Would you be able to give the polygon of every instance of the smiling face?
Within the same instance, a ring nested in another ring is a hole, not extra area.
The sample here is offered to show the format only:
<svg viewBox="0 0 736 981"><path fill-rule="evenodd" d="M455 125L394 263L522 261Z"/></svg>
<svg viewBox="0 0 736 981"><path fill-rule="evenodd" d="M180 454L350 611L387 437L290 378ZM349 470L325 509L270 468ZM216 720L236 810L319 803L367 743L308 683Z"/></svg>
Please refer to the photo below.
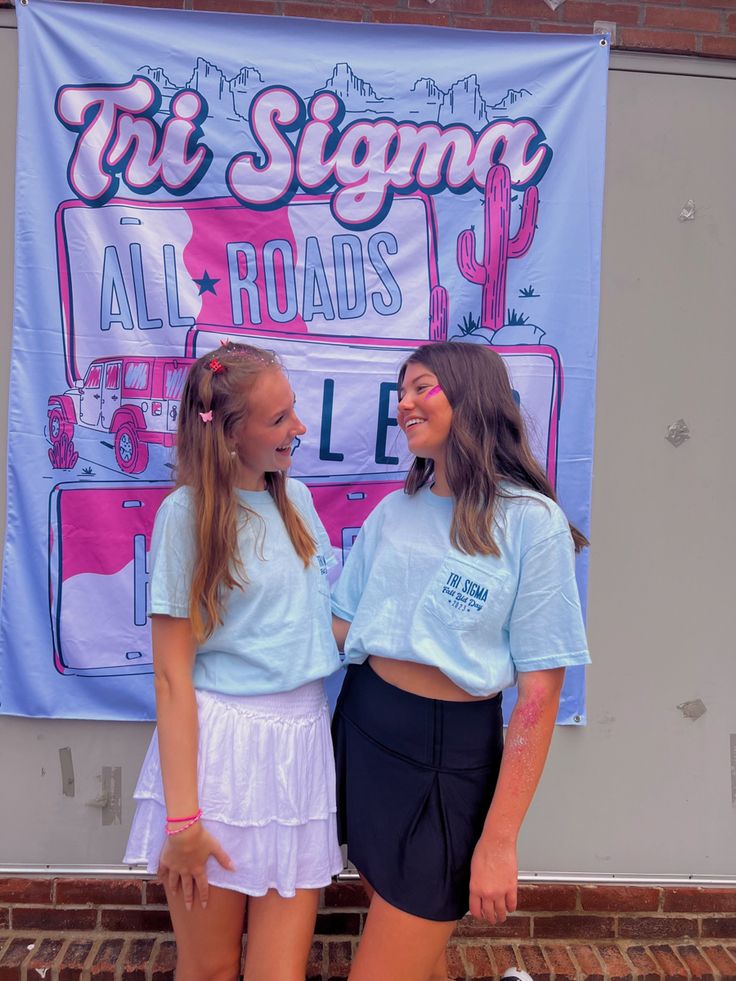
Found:
<svg viewBox="0 0 736 981"><path fill-rule="evenodd" d="M248 400L247 413L243 421L238 424L233 432L234 447L238 458L238 472L235 485L245 490L261 490L265 488L265 473L278 471L287 472L290 466L294 439L307 431L295 412L295 397L287 378L280 369L262 371L252 386Z"/></svg>
<svg viewBox="0 0 736 981"><path fill-rule="evenodd" d="M397 419L406 436L410 452L416 456L437 461L443 461L452 424L453 411L435 375L424 365L418 362L410 362L406 368L400 392Z"/></svg>

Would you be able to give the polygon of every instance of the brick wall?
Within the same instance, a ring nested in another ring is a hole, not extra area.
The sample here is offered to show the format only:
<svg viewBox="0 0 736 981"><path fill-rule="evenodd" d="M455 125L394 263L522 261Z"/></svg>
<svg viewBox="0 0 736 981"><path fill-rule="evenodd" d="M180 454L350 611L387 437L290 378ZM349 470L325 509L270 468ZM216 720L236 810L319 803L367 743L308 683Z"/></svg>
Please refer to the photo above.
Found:
<svg viewBox="0 0 736 981"><path fill-rule="evenodd" d="M619 49L736 58L736 0L657 0L653 2L628 2L624 0L567 0L553 12L543 0L437 0L432 4L425 0L338 0L328 3L317 0L157 0L149 3L144 0L127 0L131 4L175 8L190 7L201 10L213 10L399 24L428 24L483 30L591 33L595 21L614 22L618 29ZM10 0L0 0L0 8L12 6Z"/></svg>
<svg viewBox="0 0 736 981"><path fill-rule="evenodd" d="M525 967L537 981L605 981L613 978L736 979L736 889L536 884L521 886L518 912L502 925L493 928L467 917L460 923L450 946L450 978L488 979L499 976L510 964ZM176 951L161 886L152 880L93 878L0 878L0 981L21 981L42 977L49 981L171 981ZM347 977L350 960L365 916L366 902L362 889L355 882L332 885L323 894L309 968L309 981L340 981Z"/></svg>

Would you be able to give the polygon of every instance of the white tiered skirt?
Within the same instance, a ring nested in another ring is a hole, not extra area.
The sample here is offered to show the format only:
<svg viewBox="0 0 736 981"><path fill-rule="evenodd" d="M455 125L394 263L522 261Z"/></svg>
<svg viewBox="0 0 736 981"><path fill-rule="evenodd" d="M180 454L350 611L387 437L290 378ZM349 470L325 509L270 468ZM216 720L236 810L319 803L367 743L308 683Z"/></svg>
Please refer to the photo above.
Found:
<svg viewBox="0 0 736 981"><path fill-rule="evenodd" d="M198 783L203 825L219 840L235 865L235 872L224 869L213 857L208 860L207 876L209 884L259 897L274 888L283 897L293 897L296 889L324 887L343 867L336 831L335 773L327 703L321 680L289 692L263 696L231 696L205 691L196 692L199 721ZM124 860L127 864L145 864L150 873L156 874L165 838L166 815L157 738L154 732L134 793L137 805Z"/></svg>

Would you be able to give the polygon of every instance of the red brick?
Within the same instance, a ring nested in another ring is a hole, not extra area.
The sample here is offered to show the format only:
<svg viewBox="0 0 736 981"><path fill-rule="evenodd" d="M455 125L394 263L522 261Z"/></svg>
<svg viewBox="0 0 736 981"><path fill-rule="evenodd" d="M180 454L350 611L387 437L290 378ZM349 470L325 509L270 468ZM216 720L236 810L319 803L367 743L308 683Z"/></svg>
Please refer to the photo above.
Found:
<svg viewBox="0 0 736 981"><path fill-rule="evenodd" d="M77 905L83 904L100 905L140 905L142 901L142 882L138 880L107 880L99 879L79 879L57 880L56 887L56 905L72 904Z"/></svg>
<svg viewBox="0 0 736 981"><path fill-rule="evenodd" d="M468 944L459 948L465 964L466 977L470 979L478 979L478 981L485 981L492 978L496 975L495 965L491 960L489 955L490 949L480 945Z"/></svg>
<svg viewBox="0 0 736 981"><path fill-rule="evenodd" d="M481 15L486 12L486 0L436 0L432 6L436 10L447 10L461 14L470 14ZM426 0L408 0L408 5L409 9L421 9L426 10Z"/></svg>
<svg viewBox="0 0 736 981"><path fill-rule="evenodd" d="M27 929L81 931L92 930L97 926L98 909L76 908L67 907L61 908L43 908L18 906L14 908L12 914L13 929Z"/></svg>
<svg viewBox="0 0 736 981"><path fill-rule="evenodd" d="M146 969L156 941L150 938L136 938L129 943L121 959L123 963L121 981L146 981Z"/></svg>
<svg viewBox="0 0 736 981"><path fill-rule="evenodd" d="M555 981L574 981L577 977L577 970L565 947L560 944L545 944L542 948L548 963L554 973Z"/></svg>
<svg viewBox="0 0 736 981"><path fill-rule="evenodd" d="M172 927L169 911L164 909L140 908L142 909L129 908L127 909L104 909L100 911L100 925L103 930L118 932L172 933Z"/></svg>
<svg viewBox="0 0 736 981"><path fill-rule="evenodd" d="M145 905L166 905L167 901L164 887L160 882L153 880L147 880L145 883Z"/></svg>
<svg viewBox="0 0 736 981"><path fill-rule="evenodd" d="M695 945L682 945L676 947L676 952L680 958L689 970L693 978L697 978L701 981L715 981L714 975L710 966L698 949Z"/></svg>
<svg viewBox="0 0 736 981"><path fill-rule="evenodd" d="M532 31L532 25L530 21L523 21L489 17L453 16L452 21L452 26L461 29L515 32L527 33Z"/></svg>
<svg viewBox="0 0 736 981"><path fill-rule="evenodd" d="M35 939L18 937L12 939L10 943L6 948L0 961L0 981L15 981L20 979L22 966L25 961L31 957L31 951L35 946Z"/></svg>
<svg viewBox="0 0 736 981"><path fill-rule="evenodd" d="M604 944L597 944L597 952L606 967L606 975L609 981L628 981L631 977L631 966L621 949L617 944Z"/></svg>
<svg viewBox="0 0 736 981"><path fill-rule="evenodd" d="M353 947L351 941L330 941L327 945L327 972L330 977L348 977L353 954Z"/></svg>
<svg viewBox="0 0 736 981"><path fill-rule="evenodd" d="M514 947L510 945L502 944L495 944L491 947L487 948L490 958L495 962L496 968L495 975L499 977L509 968L518 966L519 957Z"/></svg>
<svg viewBox="0 0 736 981"><path fill-rule="evenodd" d="M361 883L355 882L353 883L335 883L327 887L324 892L324 907L354 908L367 909L369 901L364 888Z"/></svg>
<svg viewBox="0 0 736 981"><path fill-rule="evenodd" d="M156 951L154 963L151 975L151 981L173 981L176 962L176 945L174 941L166 940L161 942L157 951Z"/></svg>
<svg viewBox="0 0 736 981"><path fill-rule="evenodd" d="M356 6L343 6L319 4L311 4L303 2L285 2L283 6L283 13L288 16L332 20L361 21L363 17L363 8Z"/></svg>
<svg viewBox="0 0 736 981"><path fill-rule="evenodd" d="M736 889L721 888L717 889L688 887L670 888L664 890L663 911L668 912L687 912L691 913L706 912L736 912Z"/></svg>
<svg viewBox="0 0 736 981"><path fill-rule="evenodd" d="M27 966L27 971L35 970L42 976L40 972L47 970L54 964L64 944L64 940L60 939L43 938L39 944Z"/></svg>
<svg viewBox="0 0 736 981"><path fill-rule="evenodd" d="M359 913L348 913L339 912L335 913L320 913L317 917L317 921L315 930L315 934L320 935L357 935L360 930L361 921Z"/></svg>
<svg viewBox="0 0 736 981"><path fill-rule="evenodd" d="M568 34L591 34L591 26L586 24L581 25L541 23L538 26L538 30L543 33Z"/></svg>
<svg viewBox="0 0 736 981"><path fill-rule="evenodd" d="M9 929L10 913L10 909L7 907L2 907L0 910L0 929Z"/></svg>
<svg viewBox="0 0 736 981"><path fill-rule="evenodd" d="M279 13L277 3L270 0L193 0L193 9L207 11L227 12L272 15Z"/></svg>
<svg viewBox="0 0 736 981"><path fill-rule="evenodd" d="M588 911L611 912L646 912L657 911L659 907L660 889L647 887L593 886L582 885L580 889L581 908Z"/></svg>
<svg viewBox="0 0 736 981"><path fill-rule="evenodd" d="M706 958L715 968L721 981L736 981L736 959L733 959L723 947L719 945L703 945L700 949Z"/></svg>
<svg viewBox="0 0 736 981"><path fill-rule="evenodd" d="M534 944L520 944L518 949L520 954L522 964L533 977L537 981L550 981L551 975L550 969L543 952L542 948Z"/></svg>
<svg viewBox="0 0 736 981"><path fill-rule="evenodd" d="M702 930L702 937L711 939L730 939L736 937L736 917L703 917L701 922Z"/></svg>
<svg viewBox="0 0 736 981"><path fill-rule="evenodd" d="M640 7L636 4L621 3L581 2L577 0L567 0L560 9L562 22L579 23L584 22L592 26L596 20L610 21L620 25L638 25Z"/></svg>
<svg viewBox="0 0 736 981"><path fill-rule="evenodd" d="M651 27L710 32L719 32L721 27L721 16L719 12L711 10L698 10L691 7L676 8L670 7L660 7L647 5L645 9L645 26Z"/></svg>
<svg viewBox="0 0 736 981"><path fill-rule="evenodd" d="M89 958L93 945L92 940L72 940L63 952L58 969L58 981L79 981L85 966Z"/></svg>
<svg viewBox="0 0 736 981"><path fill-rule="evenodd" d="M450 17L449 13L440 12L433 14L429 11L388 10L376 10L371 11L372 21L380 23L442 26L450 26Z"/></svg>
<svg viewBox="0 0 736 981"><path fill-rule="evenodd" d="M52 889L53 881L49 879L17 878L0 878L0 903L20 903L37 904L50 903L52 899Z"/></svg>
<svg viewBox="0 0 736 981"><path fill-rule="evenodd" d="M652 916L632 917L620 916L619 921L619 936L624 938L643 939L688 938L698 936L698 923L696 919L676 916Z"/></svg>
<svg viewBox="0 0 736 981"><path fill-rule="evenodd" d="M575 945L568 945L568 951L571 955L573 959L578 965L586 981L604 981L603 966L593 947L585 944L577 944Z"/></svg>
<svg viewBox="0 0 736 981"><path fill-rule="evenodd" d="M446 951L447 969L447 974L449 981L465 981L466 977L466 969L460 951L456 945L449 944Z"/></svg>
<svg viewBox="0 0 736 981"><path fill-rule="evenodd" d="M533 935L538 938L571 938L594 939L613 938L615 934L614 921L612 917L602 917L582 915L554 915L550 916L534 916Z"/></svg>
<svg viewBox="0 0 736 981"><path fill-rule="evenodd" d="M689 978L689 972L677 956L673 949L668 945L652 945L649 949L668 981L677 981Z"/></svg>
<svg viewBox="0 0 736 981"><path fill-rule="evenodd" d="M649 955L643 946L627 946L626 953L635 970L634 978L638 981L659 981L660 977L658 966L654 960Z"/></svg>
<svg viewBox="0 0 736 981"><path fill-rule="evenodd" d="M125 941L121 939L109 939L102 942L93 960L90 970L91 978L95 981L115 981L117 964Z"/></svg>
<svg viewBox="0 0 736 981"><path fill-rule="evenodd" d="M316 941L311 946L307 964L307 976L321 979L323 975L324 963L324 954L325 946L322 942Z"/></svg>
<svg viewBox="0 0 736 981"><path fill-rule="evenodd" d="M544 0L490 0L490 6L489 13L493 16L519 18L529 18L533 20L547 20L558 19L557 14L548 7Z"/></svg>
<svg viewBox="0 0 736 981"><path fill-rule="evenodd" d="M733 10L735 5L733 0L694 0L695 4L699 7L713 7L728 10ZM692 4L693 0L690 0Z"/></svg>
<svg viewBox="0 0 736 981"><path fill-rule="evenodd" d="M702 54L728 58L736 58L736 37L710 37L706 36L702 38L701 47Z"/></svg>
<svg viewBox="0 0 736 981"><path fill-rule="evenodd" d="M560 912L575 910L577 901L577 887L573 886L549 884L542 884L538 885L523 885L519 887L518 896L518 910Z"/></svg>
<svg viewBox="0 0 736 981"><path fill-rule="evenodd" d="M732 34L736 34L736 13L730 14L727 18L726 29L727 33Z"/></svg>
<svg viewBox="0 0 736 981"><path fill-rule="evenodd" d="M620 48L642 49L651 51L678 52L693 53L696 49L696 38L694 33L625 27L619 31L618 44Z"/></svg>
<svg viewBox="0 0 736 981"><path fill-rule="evenodd" d="M527 916L512 915L502 924L491 925L482 920L477 920L468 914L459 921L454 934L459 937L474 936L480 936L497 939L527 938L531 936L531 918Z"/></svg>

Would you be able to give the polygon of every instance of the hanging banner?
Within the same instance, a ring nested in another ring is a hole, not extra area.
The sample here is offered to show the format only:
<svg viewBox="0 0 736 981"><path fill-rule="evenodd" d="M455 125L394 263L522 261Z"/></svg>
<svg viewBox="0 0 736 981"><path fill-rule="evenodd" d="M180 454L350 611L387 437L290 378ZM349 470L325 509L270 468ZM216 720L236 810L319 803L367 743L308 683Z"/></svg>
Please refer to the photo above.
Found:
<svg viewBox="0 0 736 981"><path fill-rule="evenodd" d="M570 521L587 530L590 500L608 45L605 38L488 33L30 0L17 8L20 42L15 311L10 391L8 518L0 633L0 712L18 715L137 720L153 718L151 647L147 613L150 535L155 512L172 483L172 457L182 385L192 360L230 337L276 350L288 370L308 431L294 452L292 474L308 483L338 555L344 559L364 518L383 496L400 487L410 461L396 421L396 370L416 345L443 340L492 346L505 360L538 457L552 477ZM569 669L559 721L584 723L584 672ZM586 557L579 561L580 593L586 594Z"/></svg>

